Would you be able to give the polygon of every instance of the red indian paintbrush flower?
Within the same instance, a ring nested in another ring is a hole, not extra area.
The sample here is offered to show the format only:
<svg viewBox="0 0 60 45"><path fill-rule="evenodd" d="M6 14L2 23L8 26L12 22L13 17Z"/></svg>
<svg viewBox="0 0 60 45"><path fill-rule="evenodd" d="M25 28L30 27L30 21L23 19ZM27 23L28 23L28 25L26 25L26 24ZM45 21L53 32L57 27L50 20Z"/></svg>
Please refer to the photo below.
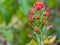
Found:
<svg viewBox="0 0 60 45"><path fill-rule="evenodd" d="M31 26L34 29L32 30L33 32L32 32L33 36L31 34L28 34L28 37L33 38L37 42L37 45L40 44L40 42L47 43L50 41L48 39L45 34L47 34L47 32L50 31L48 29L52 27L52 25L50 25L50 24L48 25L48 22L47 21L48 19L47 18L49 14L49 11L48 8L45 9L45 6L44 6L43 2L36 2L33 7L33 8L30 9L30 12L29 11L28 18L31 22L29 23L29 26ZM43 37L46 37L46 40L45 39L43 39ZM43 35L41 36L41 34ZM44 12L45 12L45 13ZM50 19L49 20L50 20ZM48 25L48 26L47 26ZM47 32L46 32L47 31ZM42 39L41 38L42 38ZM41 40L40 40L41 39Z"/></svg>
<svg viewBox="0 0 60 45"><path fill-rule="evenodd" d="M40 20L40 17L38 16L35 17L37 18L35 19Z"/></svg>
<svg viewBox="0 0 60 45"><path fill-rule="evenodd" d="M34 27L34 31L36 32L40 30L39 29L38 27Z"/></svg>
<svg viewBox="0 0 60 45"><path fill-rule="evenodd" d="M39 11L41 8L44 8L44 4L41 2L36 2L36 4L34 6L35 9Z"/></svg>

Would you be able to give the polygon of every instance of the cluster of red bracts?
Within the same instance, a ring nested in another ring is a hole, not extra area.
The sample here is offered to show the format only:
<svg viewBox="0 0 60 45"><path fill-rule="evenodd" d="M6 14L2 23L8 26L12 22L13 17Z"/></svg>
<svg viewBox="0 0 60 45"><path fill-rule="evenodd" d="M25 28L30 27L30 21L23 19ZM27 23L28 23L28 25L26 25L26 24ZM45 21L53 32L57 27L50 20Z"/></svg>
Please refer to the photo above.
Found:
<svg viewBox="0 0 60 45"><path fill-rule="evenodd" d="M36 21L32 18L35 18L36 20L40 20L40 16L39 15L35 16L34 13L35 15L35 10L39 11L40 10L43 8L45 8L44 4L41 2L36 2L33 7L33 8L30 9L30 13L27 15L29 20L32 22ZM49 14L48 9L46 9L46 11L43 16L47 17ZM34 28L34 32L36 32L40 30L39 27L35 26ZM44 21L43 19L42 25L45 25L47 21L46 18ZM47 29L48 28L51 28L52 26L53 25L48 25ZM34 36L30 35L32 34L28 34L28 38L29 36L30 38ZM29 25L31 26L30 22Z"/></svg>
<svg viewBox="0 0 60 45"><path fill-rule="evenodd" d="M43 8L44 8L44 4L41 2L36 2L36 5L35 3L34 8L38 11Z"/></svg>
<svg viewBox="0 0 60 45"><path fill-rule="evenodd" d="M33 19L35 12L35 10L39 11L40 10L43 8L45 8L44 4L41 2L36 2L33 7L33 8L30 9L30 13L28 15L28 19L33 22L34 22ZM48 9L46 9L46 13L44 15L46 18L49 14ZM40 20L40 17L38 16L34 17L38 20Z"/></svg>

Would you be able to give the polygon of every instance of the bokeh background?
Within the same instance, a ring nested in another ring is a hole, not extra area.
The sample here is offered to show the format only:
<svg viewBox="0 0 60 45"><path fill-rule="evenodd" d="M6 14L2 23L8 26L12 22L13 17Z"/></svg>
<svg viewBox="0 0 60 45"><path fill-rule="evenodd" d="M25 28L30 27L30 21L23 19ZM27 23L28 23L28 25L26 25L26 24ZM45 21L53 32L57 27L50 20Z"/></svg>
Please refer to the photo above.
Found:
<svg viewBox="0 0 60 45"><path fill-rule="evenodd" d="M1 41L0 45L2 45L8 43L7 45L25 45L30 42L31 39L27 36L30 31L31 31L31 27L28 25L28 21L27 14L28 14L30 9L34 4L36 1L37 0L0 0L0 43ZM50 20L52 21L48 21L54 26L52 27L54 28L50 29L50 33L51 35L55 34L56 35L56 39L55 43L56 43L60 42L60 0L39 0L43 2L44 2L45 6L49 8L49 14L50 12L49 16L49 20Z"/></svg>

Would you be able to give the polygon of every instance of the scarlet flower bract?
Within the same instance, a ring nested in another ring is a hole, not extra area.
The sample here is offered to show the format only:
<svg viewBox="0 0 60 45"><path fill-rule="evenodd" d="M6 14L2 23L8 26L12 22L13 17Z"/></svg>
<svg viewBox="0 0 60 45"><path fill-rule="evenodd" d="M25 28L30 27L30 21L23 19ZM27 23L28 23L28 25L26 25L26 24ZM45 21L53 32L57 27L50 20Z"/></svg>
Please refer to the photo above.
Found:
<svg viewBox="0 0 60 45"><path fill-rule="evenodd" d="M36 2L36 4L34 6L35 9L39 11L41 8L44 8L44 4L41 2Z"/></svg>
<svg viewBox="0 0 60 45"><path fill-rule="evenodd" d="M49 14L48 12L47 12L43 15L47 17Z"/></svg>
<svg viewBox="0 0 60 45"><path fill-rule="evenodd" d="M46 12L49 12L49 8L48 9L47 7Z"/></svg>
<svg viewBox="0 0 60 45"><path fill-rule="evenodd" d="M43 25L46 24L46 20L45 19L42 23Z"/></svg>
<svg viewBox="0 0 60 45"><path fill-rule="evenodd" d="M40 20L40 17L38 16L35 17L37 18L35 19Z"/></svg>
<svg viewBox="0 0 60 45"><path fill-rule="evenodd" d="M27 15L29 20L33 22L34 20L33 21L33 16L29 14Z"/></svg>
<svg viewBox="0 0 60 45"><path fill-rule="evenodd" d="M53 25L49 24L47 28L52 28Z"/></svg>
<svg viewBox="0 0 60 45"><path fill-rule="evenodd" d="M47 7L46 12L44 15L46 18L49 14L49 11Z"/></svg>

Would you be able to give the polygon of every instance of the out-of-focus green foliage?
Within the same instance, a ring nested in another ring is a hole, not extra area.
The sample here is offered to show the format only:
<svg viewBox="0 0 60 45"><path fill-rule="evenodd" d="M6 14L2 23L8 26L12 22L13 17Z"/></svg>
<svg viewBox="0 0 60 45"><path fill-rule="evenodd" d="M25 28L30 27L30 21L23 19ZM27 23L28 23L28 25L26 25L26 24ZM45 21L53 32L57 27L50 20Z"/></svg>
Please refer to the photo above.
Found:
<svg viewBox="0 0 60 45"><path fill-rule="evenodd" d="M54 26L54 28L56 31L57 39L60 40L60 13L59 13L55 16L57 17L54 17L52 22Z"/></svg>
<svg viewBox="0 0 60 45"><path fill-rule="evenodd" d="M51 2L51 0L47 0L48 5L51 9L52 8L55 6L56 2L56 0L52 0Z"/></svg>

